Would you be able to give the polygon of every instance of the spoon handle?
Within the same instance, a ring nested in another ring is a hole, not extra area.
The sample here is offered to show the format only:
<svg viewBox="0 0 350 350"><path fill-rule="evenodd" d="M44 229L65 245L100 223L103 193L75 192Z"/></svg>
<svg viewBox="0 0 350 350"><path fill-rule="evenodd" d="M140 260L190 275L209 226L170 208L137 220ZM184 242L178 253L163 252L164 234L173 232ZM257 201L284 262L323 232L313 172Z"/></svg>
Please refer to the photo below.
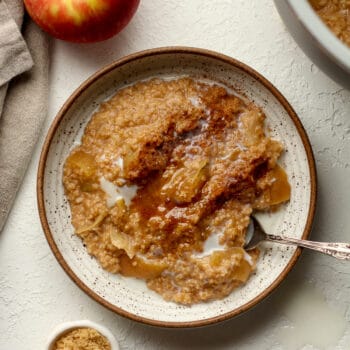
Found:
<svg viewBox="0 0 350 350"><path fill-rule="evenodd" d="M350 243L332 243L311 241L292 238L284 237L268 234L267 233L266 240L276 242L283 244L290 244L307 248L326 254L330 255L338 259L346 260L350 260Z"/></svg>

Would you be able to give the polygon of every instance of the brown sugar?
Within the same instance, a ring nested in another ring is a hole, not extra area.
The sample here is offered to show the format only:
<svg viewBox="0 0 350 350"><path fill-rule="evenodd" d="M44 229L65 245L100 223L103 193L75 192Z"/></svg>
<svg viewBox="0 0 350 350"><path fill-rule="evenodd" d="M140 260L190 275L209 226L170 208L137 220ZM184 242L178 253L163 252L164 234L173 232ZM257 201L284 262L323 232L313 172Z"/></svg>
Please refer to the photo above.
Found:
<svg viewBox="0 0 350 350"><path fill-rule="evenodd" d="M111 350L111 346L107 338L94 329L90 328L77 328L67 333L62 336L56 341L54 346L52 350Z"/></svg>

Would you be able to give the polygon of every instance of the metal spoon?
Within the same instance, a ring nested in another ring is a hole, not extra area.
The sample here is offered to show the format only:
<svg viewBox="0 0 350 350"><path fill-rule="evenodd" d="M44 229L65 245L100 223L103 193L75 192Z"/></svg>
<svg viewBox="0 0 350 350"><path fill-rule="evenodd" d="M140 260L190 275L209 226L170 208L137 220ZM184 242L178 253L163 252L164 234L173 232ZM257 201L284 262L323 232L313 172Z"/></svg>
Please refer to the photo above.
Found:
<svg viewBox="0 0 350 350"><path fill-rule="evenodd" d="M265 241L269 241L283 244L287 244L299 246L307 248L326 254L330 255L336 258L346 260L350 260L350 243L334 243L318 242L299 239L279 236L275 235L267 234L263 229L258 221L252 215L249 227L248 225L244 249L249 250L255 248L260 242Z"/></svg>

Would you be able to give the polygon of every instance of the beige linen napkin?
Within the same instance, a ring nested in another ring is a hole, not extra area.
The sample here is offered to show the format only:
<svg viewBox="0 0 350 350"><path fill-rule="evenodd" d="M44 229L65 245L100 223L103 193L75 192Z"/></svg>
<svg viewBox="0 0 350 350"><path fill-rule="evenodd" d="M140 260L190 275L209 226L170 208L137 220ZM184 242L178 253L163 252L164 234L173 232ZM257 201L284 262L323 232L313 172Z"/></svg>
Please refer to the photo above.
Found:
<svg viewBox="0 0 350 350"><path fill-rule="evenodd" d="M42 125L47 113L48 97L48 38L35 24L27 19L22 26L23 15L23 0L0 0L0 232L4 224L31 157L32 152L38 138ZM21 26L23 37L20 30Z"/></svg>

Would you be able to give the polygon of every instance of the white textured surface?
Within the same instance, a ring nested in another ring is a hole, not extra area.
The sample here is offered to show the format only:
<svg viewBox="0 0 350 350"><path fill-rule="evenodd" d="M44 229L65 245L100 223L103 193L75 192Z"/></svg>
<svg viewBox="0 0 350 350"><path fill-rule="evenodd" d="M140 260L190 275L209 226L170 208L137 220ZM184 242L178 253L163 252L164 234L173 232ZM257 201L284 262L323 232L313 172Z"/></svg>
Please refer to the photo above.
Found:
<svg viewBox="0 0 350 350"><path fill-rule="evenodd" d="M39 144L5 229L0 235L0 350L41 349L50 330L63 321L86 318L105 324L118 338L122 349L175 349L190 348L213 349L301 349L305 343L305 349L348 349L350 342L350 264L306 251L295 269L284 284L266 301L241 317L206 329L182 330L164 330L140 325L115 315L94 302L73 284L56 262L44 238L36 211L35 181L41 138ZM131 23L119 36L104 43L82 46L53 41L52 50L50 113L45 130L63 102L80 83L98 68L126 54L148 48L169 45L182 45L204 47L228 54L250 65L264 75L279 88L296 110L309 134L314 149L319 175L319 194L318 209L312 239L342 241L350 241L349 193L350 185L350 93L334 83L316 68L300 50L287 32L270 0L194 0L183 2L175 0L143 0L138 12ZM317 331L302 332L311 321ZM317 334L332 334L320 344ZM309 295L318 297L317 307L310 303ZM329 332L328 318L337 327L336 331ZM322 317L313 317L318 311ZM289 305L294 305L292 312Z"/></svg>

